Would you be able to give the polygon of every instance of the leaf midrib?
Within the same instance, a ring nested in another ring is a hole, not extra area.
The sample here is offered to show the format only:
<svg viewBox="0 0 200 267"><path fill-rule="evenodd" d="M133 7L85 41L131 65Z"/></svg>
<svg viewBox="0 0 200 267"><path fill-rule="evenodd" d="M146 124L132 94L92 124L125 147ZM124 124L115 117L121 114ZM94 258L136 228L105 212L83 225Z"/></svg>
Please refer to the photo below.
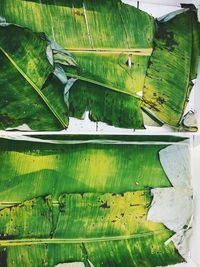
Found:
<svg viewBox="0 0 200 267"><path fill-rule="evenodd" d="M153 49L154 48L127 48L129 49L121 48L71 48L69 47L65 49L69 52L78 53L106 53L123 54L131 54L141 56L151 56Z"/></svg>
<svg viewBox="0 0 200 267"><path fill-rule="evenodd" d="M57 112L51 105L48 100L45 96L41 91L39 87L29 78L26 74L17 64L7 52L1 47L0 46L0 51L4 52L3 53L12 64L23 77L35 90L43 100L48 107L50 109L53 114L64 128L67 128L68 126L68 124L64 122L60 116Z"/></svg>
<svg viewBox="0 0 200 267"><path fill-rule="evenodd" d="M83 77L85 76L76 75L78 74L73 74L69 72L66 72L66 74L68 77L75 78L79 80L91 83L99 86L104 87L112 91L113 91L124 94L124 95L128 95L138 99L142 99L139 96L134 93L123 91L115 87L108 85L105 84L88 78Z"/></svg>
<svg viewBox="0 0 200 267"><path fill-rule="evenodd" d="M166 232L166 229L160 229L162 230L157 230L155 231L137 234L130 235L114 236L87 238L33 238L27 239L29 238L22 239L2 240L0 242L0 247L17 246L31 245L44 244L65 244L84 243L104 242L107 241L116 241L133 239L160 234Z"/></svg>

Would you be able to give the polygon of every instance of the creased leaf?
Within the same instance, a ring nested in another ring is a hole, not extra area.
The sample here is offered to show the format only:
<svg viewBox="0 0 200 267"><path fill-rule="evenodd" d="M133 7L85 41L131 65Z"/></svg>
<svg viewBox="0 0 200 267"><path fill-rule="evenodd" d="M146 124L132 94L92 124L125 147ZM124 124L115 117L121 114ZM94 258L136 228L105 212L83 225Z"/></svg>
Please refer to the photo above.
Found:
<svg viewBox="0 0 200 267"><path fill-rule="evenodd" d="M144 105L148 107L161 121L177 128L180 127L181 120L186 103L188 100L189 94L192 86L191 81L195 75L197 68L198 55L199 43L197 46L199 35L196 10L186 9L168 21L158 21L157 26L157 32L155 42L155 47L149 62L149 67L147 71L144 88Z"/></svg>

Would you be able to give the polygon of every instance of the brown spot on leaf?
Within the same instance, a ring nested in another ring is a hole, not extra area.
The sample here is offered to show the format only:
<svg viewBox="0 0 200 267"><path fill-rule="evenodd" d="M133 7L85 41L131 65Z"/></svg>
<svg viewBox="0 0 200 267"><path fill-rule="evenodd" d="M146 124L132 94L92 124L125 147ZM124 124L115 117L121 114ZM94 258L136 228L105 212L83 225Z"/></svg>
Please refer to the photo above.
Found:
<svg viewBox="0 0 200 267"><path fill-rule="evenodd" d="M164 98L160 97L159 98L158 96L157 101L160 105L164 104L165 100Z"/></svg>
<svg viewBox="0 0 200 267"><path fill-rule="evenodd" d="M13 122L13 119L11 118L6 114L0 114L0 122L4 124L11 123Z"/></svg>
<svg viewBox="0 0 200 267"><path fill-rule="evenodd" d="M107 204L107 201L101 205L100 204L100 208L102 208L107 209L111 207Z"/></svg>

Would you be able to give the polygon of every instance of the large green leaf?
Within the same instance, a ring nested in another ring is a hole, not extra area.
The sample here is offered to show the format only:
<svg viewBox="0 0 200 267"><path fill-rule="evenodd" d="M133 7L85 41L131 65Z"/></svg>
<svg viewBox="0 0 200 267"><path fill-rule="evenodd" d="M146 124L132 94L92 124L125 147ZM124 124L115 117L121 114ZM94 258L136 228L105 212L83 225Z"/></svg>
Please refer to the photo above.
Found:
<svg viewBox="0 0 200 267"><path fill-rule="evenodd" d="M171 185L159 161L158 154L160 150L180 139L155 137L150 137L155 143L148 142L147 137L129 136L120 137L92 136L49 136L50 140L45 140L47 136L36 136L28 137L33 142L0 139L0 159L1 163L0 182L0 258L2 262L6 262L6 267L15 266L54 266L60 263L83 262L86 267L91 266L90 261L95 267L106 266L149 267L164 266L184 261L171 242L167 246L165 243L174 233L168 229L161 223L155 223L147 220L147 214L152 201L151 188L160 187L170 187Z"/></svg>
<svg viewBox="0 0 200 267"><path fill-rule="evenodd" d="M121 1L112 0L106 1L103 4L99 1L60 1L25 1L17 0L17 8L12 8L16 5L16 1L10 0L8 1L2 1L0 8L0 14L7 19L8 22L16 23L25 27L28 27L34 31L44 32L62 46L67 49L72 51L77 58L80 64L80 69L79 76L85 78L90 79L99 83L125 91L133 92L141 91L148 58L151 53L154 33L154 19L146 13L128 5L123 4ZM133 54L146 55L140 59L137 57L133 58L133 64L131 64L136 66L128 69L128 56ZM21 12L30 12L30 16L17 16ZM68 74L73 74L73 70L69 69ZM138 69L141 70L140 75L137 76ZM85 39L89 40L86 43ZM132 80L134 84L130 83Z"/></svg>
<svg viewBox="0 0 200 267"><path fill-rule="evenodd" d="M31 59L24 51L13 50L6 47L9 36L4 33L8 31L13 37L13 45L17 42L20 47L26 46L24 50L35 49L29 46L32 39L26 36L26 30L13 25L5 27L2 27L2 46L6 48L9 59L5 58L6 64L2 65L2 68L6 67L7 72L2 71L2 88L7 80L8 70L12 74L14 82L8 85L5 90L1 92L2 98L2 128L13 127L26 123L33 129L38 130L56 130L67 126L67 114L81 117L87 108L91 111L91 118L96 121L100 120L113 124L111 125L133 128L143 128L142 117L140 109L139 99L126 92L120 92L120 89L107 88L91 83L78 81L79 88L76 91L76 84L70 94L69 109L69 113L63 98L63 85L57 81L53 76L46 81L46 76L42 81L46 85L36 85L28 79L32 76L32 72L36 76L36 69L39 59L35 57L31 54ZM21 92L18 87L24 87L23 98L21 96ZM12 35L12 33L16 29L22 34ZM43 102L43 98L53 113L50 112ZM80 93L86 91L82 98ZM31 60L36 61L35 64L31 64ZM18 110L17 114L14 113L14 109ZM32 37L31 31L28 31L29 35ZM23 61L20 59L23 52ZM109 109L112 107L112 115ZM46 65L47 61L43 54ZM55 116L59 119L57 123ZM73 104L73 97L76 100ZM45 72L51 66L49 65ZM32 92L35 88L36 92ZM43 116L39 116L42 112ZM46 73L41 73L41 76ZM34 95L31 98L30 94ZM44 44L46 42L41 40ZM61 125L58 124L60 120ZM4 77L3 74L7 73ZM96 90L90 90L96 88Z"/></svg>
<svg viewBox="0 0 200 267"><path fill-rule="evenodd" d="M115 91L108 90L107 88L91 83L80 81L76 81L72 87L69 92L69 116L75 117L81 119L85 111L89 111L89 116L92 121L102 121L117 127L132 128L144 128L143 124L142 113L140 109L141 103L139 99L133 96Z"/></svg>
<svg viewBox="0 0 200 267"><path fill-rule="evenodd" d="M147 192L143 191L129 192L123 194L97 193L73 194L62 194L57 201L52 202L51 197L39 197L30 201L26 201L21 204L8 208L6 208L0 211L1 220L0 225L0 232L4 234L7 238L11 237L10 241L15 243L17 239L24 238L28 240L32 238L39 240L43 238L68 239L85 239L93 238L105 240L110 237L116 239L127 237L137 234L144 234L147 232L166 230L162 224L156 224L146 221L146 215L151 199ZM37 223L35 226L35 219Z"/></svg>
<svg viewBox="0 0 200 267"><path fill-rule="evenodd" d="M191 80L196 77L199 51L199 26L196 15L196 10L185 9L182 13L177 15L168 21L158 21L157 26L157 35L155 41L155 48L151 57L150 58L149 66L145 80L144 91L144 104L163 122L175 127L180 127L181 120L185 106L188 100L189 94L191 87Z"/></svg>
<svg viewBox="0 0 200 267"><path fill-rule="evenodd" d="M56 40L59 44L65 48L80 49L88 48L103 49L107 48L110 49L140 49L152 48L152 44L154 29L154 25L153 17L133 7L124 4L118 0L106 0L102 5L102 2L97 0L95 1L89 0L85 1L79 0L70 0L66 2L65 0L55 0L51 1L45 0L24 1L20 0L1 0L0 11L1 16L6 18L8 22L18 24L38 32L44 32L50 37ZM134 31L135 27L137 27L137 31Z"/></svg>
<svg viewBox="0 0 200 267"><path fill-rule="evenodd" d="M8 22L18 24L37 32L44 32L52 39L71 52L80 66L75 69L71 67L65 67L66 76L78 78L79 81L74 84L69 92L65 92L65 99L69 109L68 115L81 118L86 110L90 112L90 118L94 121L102 121L118 127L135 128L144 128L141 107L141 99L147 113L157 117L159 121L180 129L183 114L192 86L191 80L196 77L198 63L200 31L195 9L191 7L168 15L160 21L155 22L152 16L136 8L123 3L119 0L93 1L89 0L69 1L59 0L49 1L29 0L25 1L19 0L2 0L0 7L0 16L5 17ZM52 104L54 112L65 128L67 124L65 116L66 112L58 90L49 89L51 93L51 101L57 97L59 100ZM60 111L59 103L63 107Z"/></svg>
<svg viewBox="0 0 200 267"><path fill-rule="evenodd" d="M133 128L143 128L142 113L140 109L140 103L139 96L136 96L137 93L143 90L144 81L149 57L146 57L123 54L118 55L109 53L72 53L76 61L79 64L79 68L67 68L66 73L68 76L77 78L81 80L75 83L69 91L69 115L73 117L81 118L85 111L90 111L90 118L94 121L103 121L118 127Z"/></svg>
<svg viewBox="0 0 200 267"><path fill-rule="evenodd" d="M177 255L171 242L167 247L164 243L172 234L164 232L159 232L158 234L145 236L134 239L110 241L92 242L85 244L78 243L66 244L48 244L16 246L10 247L2 253L7 258L8 266L15 266L19 267L27 265L31 267L39 267L44 266L53 267L59 263L63 263L78 262L82 261L85 263L84 267L90 267L89 260L93 263L95 267L105 266L130 267L153 267L158 265L163 267L166 262L170 264L175 264L183 260ZM132 255L138 255L136 257Z"/></svg>
<svg viewBox="0 0 200 267"><path fill-rule="evenodd" d="M89 259L96 266L107 266L109 262L117 266L146 266L156 266L155 264L163 265L167 261L169 263L174 263L182 261L181 257L177 254L172 245L164 248L164 239L170 237L171 233L162 224L149 222L146 217L151 198L146 191L139 191L137 192L128 192L124 194L102 194L98 193L74 194L64 194L59 198L58 202L52 202L51 197L40 197L0 211L1 220L0 223L0 233L3 233L4 240L0 241L0 246L6 247L7 259L7 266L17 266L26 265L38 267L45 263L49 267L61 262L66 262L84 260L86 267ZM61 250L62 254L60 253L56 256L52 251L52 246L55 251ZM148 254L151 250L154 255L149 262ZM27 245L32 246L32 252L28 249ZM64 248L71 253L65 253L62 248ZM141 247L145 247L142 253L141 252ZM45 248L42 244L46 244Z"/></svg>
<svg viewBox="0 0 200 267"><path fill-rule="evenodd" d="M55 40L61 45L71 51L79 65L79 69L67 68L66 74L71 77L76 77L85 82L78 82L78 91L76 86L70 90L69 113L70 116L75 116L79 118L83 116L84 111L89 110L91 114L90 117L95 121L103 121L115 126L130 128L143 128L142 115L139 98L135 94L142 90L147 66L148 58L152 50L152 43L154 32L154 22L152 17L145 13L133 7L124 4L120 1L106 1L103 5L98 1L67 1L50 1L24 1L18 0L16 10L16 1L2 1L0 8L0 14L9 22L18 24L36 31L42 31ZM29 13L29 18L26 16L18 16L19 12ZM139 31L134 31L136 26ZM87 101L82 101L82 98L87 99ZM112 111L110 111L110 105L112 105ZM123 93L115 93L115 91Z"/></svg>
<svg viewBox="0 0 200 267"><path fill-rule="evenodd" d="M37 130L57 130L67 126L67 118L65 109L64 100L59 98L62 96L62 91L61 84L51 77L51 83L45 85L46 80L52 72L53 68L49 63L46 56L46 48L48 44L42 37L40 34L32 33L30 30L13 25L0 26L0 58L1 62L0 69L0 94L1 98L0 103L0 116L1 128L15 127L25 123L32 129Z"/></svg>
<svg viewBox="0 0 200 267"><path fill-rule="evenodd" d="M125 54L103 53L89 53L84 52L76 53L72 52L72 54L79 66L78 68L66 68L66 74L69 76L76 77L83 80L112 89L113 90L123 92L134 96L138 92L143 90L145 76L148 63L149 57L145 56L131 55Z"/></svg>
<svg viewBox="0 0 200 267"><path fill-rule="evenodd" d="M116 145L114 144L75 144L61 145L24 142L22 141L14 142L2 140L0 151L1 170L0 177L0 201L11 202L9 201L19 202L41 195L46 195L51 194L56 198L63 192L67 192L71 193L76 192L84 193L89 192L108 192L119 193L136 190L143 190L147 188L156 187L171 186L158 160L158 151L164 147L162 144L153 146L146 144L141 145L133 144L129 146L125 144ZM32 189L29 191L31 183Z"/></svg>

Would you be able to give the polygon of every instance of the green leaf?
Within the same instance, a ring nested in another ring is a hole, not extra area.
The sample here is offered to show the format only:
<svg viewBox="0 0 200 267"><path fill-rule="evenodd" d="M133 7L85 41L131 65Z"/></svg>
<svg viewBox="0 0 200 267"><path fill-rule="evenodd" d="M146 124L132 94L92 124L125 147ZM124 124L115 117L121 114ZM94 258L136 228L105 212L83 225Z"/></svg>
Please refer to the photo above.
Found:
<svg viewBox="0 0 200 267"><path fill-rule="evenodd" d="M71 77L76 77L82 80L106 87L110 89L131 95L136 97L136 93L143 90L145 76L148 63L149 57L145 56L132 55L124 54L115 54L111 52L107 53L94 53L82 52L76 53L72 52L72 54L79 66L78 68L66 68L66 74Z"/></svg>
<svg viewBox="0 0 200 267"><path fill-rule="evenodd" d="M35 197L39 195L46 195L51 194L56 198L64 192L72 193L77 192L83 193L90 192L107 192L120 193L137 190L142 190L153 187L169 187L170 183L167 178L158 160L158 151L164 147L162 144L153 146L147 145L132 144L129 146L123 143L119 145L111 144L86 143L72 144L47 144L18 141L19 142L11 141L1 140L0 157L2 164L0 179L0 201L10 202L21 202ZM32 187L30 191L30 183Z"/></svg>
<svg viewBox="0 0 200 267"><path fill-rule="evenodd" d="M169 238L172 233L161 224L149 222L146 219L148 207L151 199L148 195L148 192L140 191L136 192L128 192L122 195L94 193L78 194L64 194L59 198L58 202L52 202L50 196L45 198L40 197L0 211L1 220L0 225L0 232L3 233L3 239L0 244L0 246L6 248L7 258L7 266L22 266L20 264L32 266L40 266L45 263L48 266L53 266L61 261L69 262L73 259L77 261L81 258L88 264L88 259L96 266L106 265L110 262L118 266L124 266L123 256L127 263L125 266L137 266L140 261L146 266L154 266L158 264L172 263L182 261L182 259L171 245L161 251L163 247L165 238ZM66 250L70 250L72 254L64 253L55 257L54 253L49 254L50 246L56 250L65 245ZM152 259L149 263L148 256L149 250L157 256L152 256ZM145 248L143 254L143 259L137 256L141 253L141 246ZM27 250L28 245L32 247L33 253ZM21 247L25 251L22 255ZM43 255L37 255L42 252ZM45 248L42 244L46 244Z"/></svg>
<svg viewBox="0 0 200 267"><path fill-rule="evenodd" d="M90 262L96 267L104 266L135 267L141 266L150 267L156 267L158 263L160 266L165 266L166 262L173 265L183 260L177 255L171 242L167 247L163 243L171 236L170 233L160 233L154 236L139 237L136 242L135 239L115 241L99 242L89 243L85 244ZM16 267L26 266L27 262L29 267L39 267L46 264L49 267L53 267L59 263L67 263L84 261L84 254L80 248L81 244L72 243L74 244L47 244L10 247L6 250L8 266ZM138 255L136 257L132 255ZM84 265L87 267L90 265Z"/></svg>
<svg viewBox="0 0 200 267"><path fill-rule="evenodd" d="M154 142L148 142L147 137L135 136L114 137L98 136L49 136L51 140L45 140L45 136L36 136L34 142L0 139L0 159L1 163L0 182L0 255L2 262L6 260L7 267L14 266L26 266L35 267L46 266L53 267L59 263L82 262L87 267L91 265L98 266L131 266L135 267L142 266L149 267L164 266L184 261L175 248L172 242L167 245L164 243L174 234L161 223L155 223L147 220L147 214L152 201L151 188L160 187L170 187L171 185L159 161L159 151L170 144L183 139L170 137L149 137Z"/></svg>
<svg viewBox="0 0 200 267"><path fill-rule="evenodd" d="M81 119L85 111L89 111L89 118L93 121L97 122L102 121L117 127L132 128L144 128L143 123L142 114L140 108L141 103L139 99L133 96L119 92L110 90L104 87L90 83L77 80L69 91L69 116L75 117Z"/></svg>
<svg viewBox="0 0 200 267"><path fill-rule="evenodd" d="M192 21L192 31L193 29L192 36L193 41L192 44L192 51L191 66L191 70L190 79L196 79L197 75L199 61L200 51L200 22L198 22L198 20L197 13L193 12L191 17Z"/></svg>
<svg viewBox="0 0 200 267"><path fill-rule="evenodd" d="M144 82L148 60L148 57L121 54L119 55L108 53L71 53L80 67L75 69L70 68L66 68L66 74L71 77L76 77L81 80L76 82L69 91L69 115L81 119L85 111L90 111L90 119L94 121L102 121L118 127L131 128L143 128L143 124L142 113L140 107L140 100L136 93L143 90Z"/></svg>
<svg viewBox="0 0 200 267"><path fill-rule="evenodd" d="M32 129L37 130L57 130L67 126L68 122L65 114L64 100L59 97L62 91L60 84L51 78L51 83L47 86L45 83L52 72L53 68L49 63L46 56L46 48L48 44L45 40L43 40L40 34L32 33L30 30L13 25L0 26L0 56L1 60L0 71L0 94L1 98L0 103L0 116L1 128L16 127L25 123Z"/></svg>
<svg viewBox="0 0 200 267"><path fill-rule="evenodd" d="M199 37L199 33L197 30L197 26L196 11L185 9L182 13L165 22L157 22L157 36L155 42L155 47L152 55L150 58L147 74L144 87L144 105L150 109L161 121L177 128L179 127L185 106L188 100L189 94L191 87L191 80L196 76L197 63L198 55L197 51L199 46L197 33Z"/></svg>
<svg viewBox="0 0 200 267"><path fill-rule="evenodd" d="M120 49L133 49L137 50L140 49L152 48L152 44L154 32L154 22L153 17L144 12L125 4L118 0L106 0L103 4L98 1L89 0L85 1L79 0L68 0L70 1L58 0L50 1L46 0L42 1L36 0L32 1L10 0L1 0L0 12L1 16L6 18L7 22L18 24L37 32L44 32L58 43L64 48L81 49L95 48L104 49ZM137 27L137 31L135 31L135 27Z"/></svg>
<svg viewBox="0 0 200 267"><path fill-rule="evenodd" d="M1 0L0 15L6 18L8 22L15 23L29 28L35 32L45 32L53 41L58 43L70 52L79 64L79 68L65 67L66 75L81 80L73 85L65 97L69 103L68 115L81 118L86 110L90 112L90 118L94 121L102 121L118 127L135 128L144 128L144 123L142 118L141 101L150 116L154 115L159 122L168 124L180 130L185 129L182 118L192 85L191 80L196 77L198 63L200 30L195 9L191 7L170 13L156 23L152 16L136 8L123 3L119 0L107 0L102 3L96 0L78 1L71 0L67 2L63 0L45 1L34 0L30 1L12 0ZM66 53L59 52L55 48L53 52L55 61L67 66L70 62L75 66L74 59ZM60 110L57 104L51 109L63 126L67 125L64 109ZM188 130L196 130L196 127L188 127ZM63 105L59 99L58 104ZM59 93L55 91L55 96Z"/></svg>
<svg viewBox="0 0 200 267"><path fill-rule="evenodd" d="M11 242L18 243L20 238L25 238L24 243L32 242L31 238L34 238L36 243L39 243L41 238L66 239L76 239L80 242L84 239L92 239L91 241L109 240L122 239L137 234L144 234L149 231L153 233L154 230L159 231L165 229L162 224L156 224L146 221L146 215L151 199L147 192L143 191L129 192L122 194L108 194L96 193L74 194L64 194L59 197L57 201L52 202L50 196L45 198L39 197L35 199L26 201L21 204L12 207L6 208L0 211L1 220L0 225L0 231L6 238L5 244ZM23 217L27 217L26 221ZM35 219L37 223L35 226ZM52 243L51 239L49 242Z"/></svg>
<svg viewBox="0 0 200 267"><path fill-rule="evenodd" d="M124 4L120 1L106 1L103 5L99 2L85 1L55 1L51 3L47 1L18 1L18 6L15 10L16 2L10 0L8 1L3 1L0 8L0 15L6 17L8 22L16 23L23 26L38 32L42 31L61 45L71 51L79 66L78 70L67 67L66 72L67 76L77 78L85 82L78 82L78 91L76 85L69 91L69 115L81 118L84 112L90 110L90 118L95 121L102 121L118 127L135 128L143 128L142 113L140 109L140 100L135 94L142 90L149 56L152 50L152 45L154 33L154 22L153 18L144 12ZM25 16L18 16L19 10L30 13L29 19ZM137 25L138 31L134 30Z"/></svg>

